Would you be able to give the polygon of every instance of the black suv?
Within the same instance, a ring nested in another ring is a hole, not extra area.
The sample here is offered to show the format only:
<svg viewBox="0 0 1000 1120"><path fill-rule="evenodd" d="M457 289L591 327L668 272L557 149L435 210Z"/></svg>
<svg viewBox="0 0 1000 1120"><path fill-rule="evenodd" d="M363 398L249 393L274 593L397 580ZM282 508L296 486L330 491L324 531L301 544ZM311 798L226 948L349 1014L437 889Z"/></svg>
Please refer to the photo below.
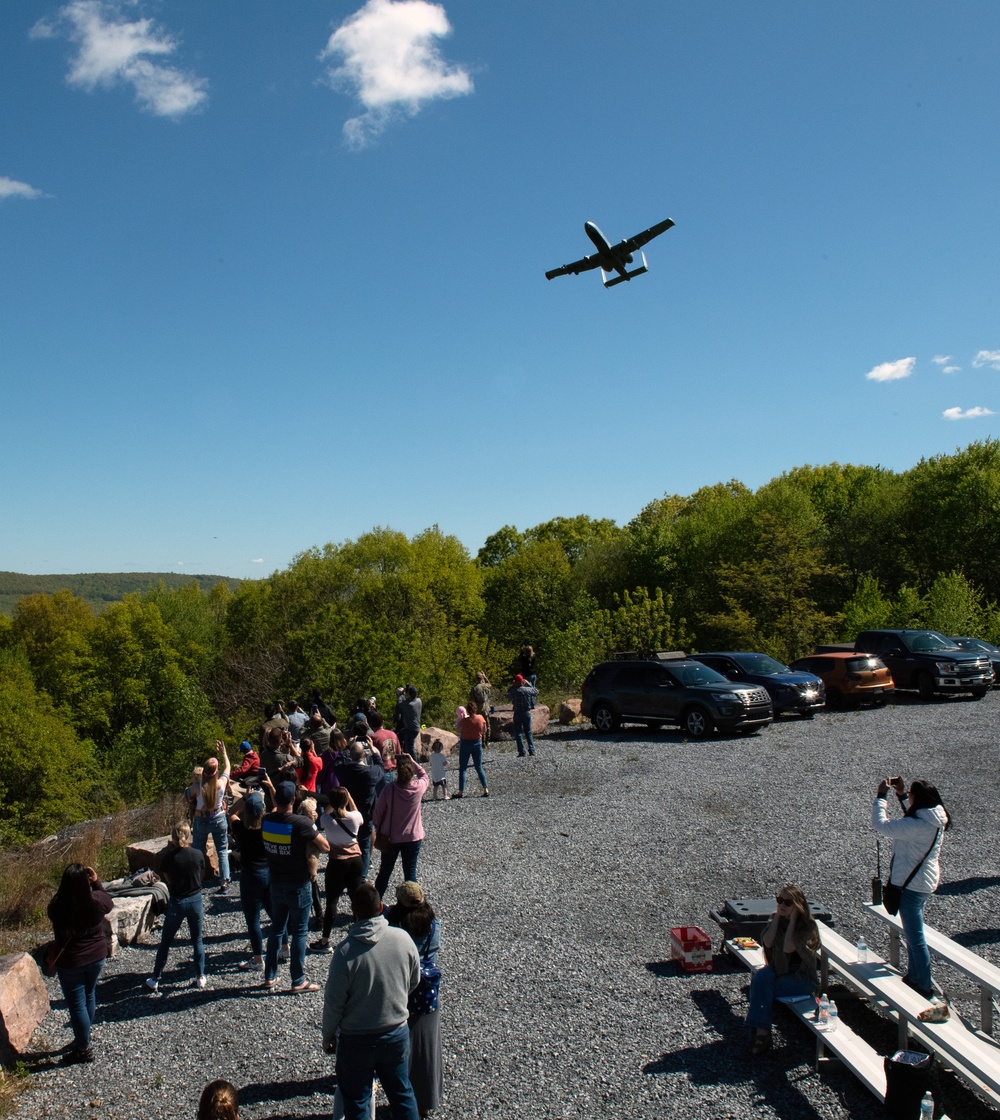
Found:
<svg viewBox="0 0 1000 1120"><path fill-rule="evenodd" d="M896 689L916 689L923 700L928 700L938 693L970 692L975 699L983 699L995 681L989 655L964 650L938 632L931 630L894 629L863 631L855 641L855 651L876 654L890 670Z"/></svg>
<svg viewBox="0 0 1000 1120"><path fill-rule="evenodd" d="M812 718L814 714L825 706L826 700L824 682L811 672L792 669L763 653L723 651L693 654L693 658L709 666L733 682L760 685L766 688L771 697L775 716L785 712L794 712L804 718Z"/></svg>
<svg viewBox="0 0 1000 1120"><path fill-rule="evenodd" d="M626 657L596 665L583 683L581 711L600 732L616 731L622 721L639 722L655 729L665 724L678 725L690 738L703 738L714 729L751 733L773 721L773 709L769 693L762 687L733 683L706 665L690 659L682 652L656 654L649 658Z"/></svg>

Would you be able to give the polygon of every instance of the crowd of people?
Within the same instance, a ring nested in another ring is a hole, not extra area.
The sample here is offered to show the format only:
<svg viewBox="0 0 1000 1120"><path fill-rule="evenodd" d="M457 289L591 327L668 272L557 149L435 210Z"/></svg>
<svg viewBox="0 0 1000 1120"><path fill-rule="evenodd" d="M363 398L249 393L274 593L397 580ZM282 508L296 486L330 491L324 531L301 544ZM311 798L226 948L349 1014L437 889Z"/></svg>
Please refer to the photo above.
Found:
<svg viewBox="0 0 1000 1120"><path fill-rule="evenodd" d="M170 951L186 922L194 957L194 987L208 986L203 893L209 869L209 836L218 862L217 892L225 897L232 889L231 862L238 871L239 897L251 950L240 970L260 974L261 989L275 990L283 964L288 966L288 991L297 994L320 991L306 974L307 953L332 955L324 995L322 1046L338 1060L334 1116L367 1117L371 1110L373 1078L378 1077L395 1117L427 1116L440 1103L443 1075L438 1002L441 925L419 882L419 857L425 836L422 803L431 785L447 799L447 766L440 739L432 746L429 774L417 759L423 705L415 686L398 689L391 729L371 696L359 699L343 729L318 691L308 705L269 703L254 741L241 741L235 766L223 741L216 740L215 753L196 768L183 795L188 817L176 823L158 871L170 894L151 973L144 982L150 995L161 995ZM75 1039L65 1061L93 1061L90 1031L96 1012L96 989L107 952L104 918L114 905L93 869L70 864L49 909L59 953L55 965L67 1002ZM457 799L465 793L467 767L474 766L484 798L489 796L482 749L488 741L493 688L484 672L479 672L455 721L460 745ZM238 1094L227 1081L207 1085L197 1115L225 1120L238 1116ZM528 743L536 688L519 674L508 694L518 712L529 711ZM341 897L346 893L350 908L348 932L335 946L332 937ZM403 873L392 907L384 903L397 862ZM381 853L374 884L369 883L373 846ZM308 942L310 921L320 936ZM261 912L270 919L265 937Z"/></svg>

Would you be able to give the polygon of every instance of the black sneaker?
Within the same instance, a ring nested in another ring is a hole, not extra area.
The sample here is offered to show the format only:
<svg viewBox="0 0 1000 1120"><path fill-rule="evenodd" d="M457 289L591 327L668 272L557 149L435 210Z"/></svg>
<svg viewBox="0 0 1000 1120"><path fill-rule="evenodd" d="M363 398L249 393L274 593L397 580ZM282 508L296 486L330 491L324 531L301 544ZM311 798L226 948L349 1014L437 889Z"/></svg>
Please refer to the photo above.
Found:
<svg viewBox="0 0 1000 1120"><path fill-rule="evenodd" d="M92 1047L81 1048L73 1047L69 1052L65 1054L62 1060L63 1064L91 1063L95 1060Z"/></svg>
<svg viewBox="0 0 1000 1120"><path fill-rule="evenodd" d="M309 948L312 951L317 953L328 954L334 952L328 939L320 939L310 943Z"/></svg>
<svg viewBox="0 0 1000 1120"><path fill-rule="evenodd" d="M929 1000L933 997L934 993L933 989L926 989L919 987L912 981L908 975L904 975L901 981L924 998Z"/></svg>

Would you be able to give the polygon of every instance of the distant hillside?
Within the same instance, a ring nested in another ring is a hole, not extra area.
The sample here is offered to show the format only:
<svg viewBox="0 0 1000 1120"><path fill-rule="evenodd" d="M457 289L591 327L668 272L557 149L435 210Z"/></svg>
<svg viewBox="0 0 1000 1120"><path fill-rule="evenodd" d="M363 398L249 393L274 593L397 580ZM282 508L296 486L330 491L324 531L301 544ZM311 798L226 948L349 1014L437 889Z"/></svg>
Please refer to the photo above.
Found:
<svg viewBox="0 0 1000 1120"><path fill-rule="evenodd" d="M167 573L92 573L61 575L32 575L10 572L0 572L0 612L11 616L16 603L21 597L37 593L52 593L58 590L67 589L86 600L98 614L111 603L121 601L127 593L142 592L162 582L168 589L178 588L197 580L201 587L207 589L223 581L233 590L241 583L239 579L215 575Z"/></svg>

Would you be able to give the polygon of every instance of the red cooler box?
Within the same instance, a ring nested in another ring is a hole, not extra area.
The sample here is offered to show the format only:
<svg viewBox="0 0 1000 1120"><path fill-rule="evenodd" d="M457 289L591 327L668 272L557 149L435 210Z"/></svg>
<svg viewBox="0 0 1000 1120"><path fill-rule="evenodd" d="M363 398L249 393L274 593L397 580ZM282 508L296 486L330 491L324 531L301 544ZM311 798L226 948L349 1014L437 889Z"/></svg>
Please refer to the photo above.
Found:
<svg viewBox="0 0 1000 1120"><path fill-rule="evenodd" d="M712 940L700 927L671 927L671 959L678 962L686 973L712 972Z"/></svg>

